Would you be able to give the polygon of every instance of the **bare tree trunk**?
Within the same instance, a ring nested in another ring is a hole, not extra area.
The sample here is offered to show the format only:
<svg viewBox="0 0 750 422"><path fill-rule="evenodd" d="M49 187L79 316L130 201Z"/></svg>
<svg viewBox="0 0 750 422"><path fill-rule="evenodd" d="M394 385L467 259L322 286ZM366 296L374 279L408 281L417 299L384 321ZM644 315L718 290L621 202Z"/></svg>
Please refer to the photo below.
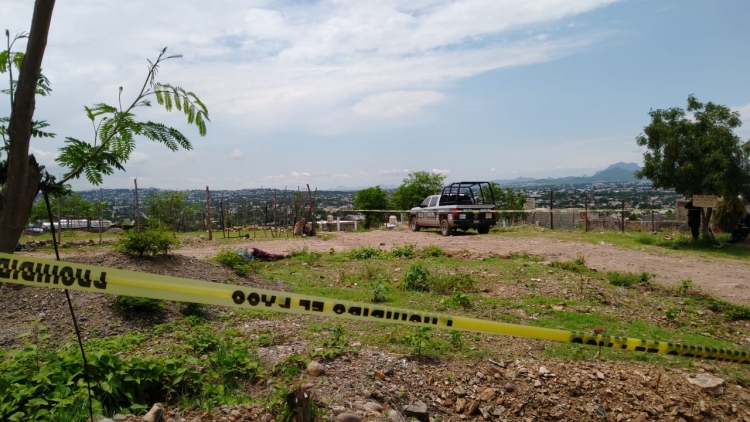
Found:
<svg viewBox="0 0 750 422"><path fill-rule="evenodd" d="M701 223L702 227L701 226L702 235L706 238L710 236L713 237L713 233L710 230L710 220L713 212L713 208L702 208L702 219Z"/></svg>
<svg viewBox="0 0 750 422"><path fill-rule="evenodd" d="M7 180L0 193L0 252L13 253L29 217L34 199L39 189L43 167L39 165L33 155L29 155L31 132L31 124L35 107L35 96L37 83L46 46L55 0L36 0L26 52L20 71L12 110L8 127L8 134L10 141L10 148L8 153Z"/></svg>

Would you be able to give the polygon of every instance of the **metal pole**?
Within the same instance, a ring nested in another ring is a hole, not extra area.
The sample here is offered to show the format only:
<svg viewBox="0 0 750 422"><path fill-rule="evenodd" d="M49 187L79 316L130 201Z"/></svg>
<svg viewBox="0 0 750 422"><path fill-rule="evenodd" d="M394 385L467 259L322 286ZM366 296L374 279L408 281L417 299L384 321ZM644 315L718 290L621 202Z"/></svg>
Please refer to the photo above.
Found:
<svg viewBox="0 0 750 422"><path fill-rule="evenodd" d="M625 231L625 206L624 199L622 199L622 205L621 222L622 220L621 232L624 233Z"/></svg>

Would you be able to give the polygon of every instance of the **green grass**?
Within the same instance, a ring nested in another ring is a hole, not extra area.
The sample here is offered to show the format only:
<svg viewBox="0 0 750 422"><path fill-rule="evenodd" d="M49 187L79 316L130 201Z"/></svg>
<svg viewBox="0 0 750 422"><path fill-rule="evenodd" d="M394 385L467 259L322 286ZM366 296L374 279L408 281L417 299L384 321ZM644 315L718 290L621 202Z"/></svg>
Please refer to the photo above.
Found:
<svg viewBox="0 0 750 422"><path fill-rule="evenodd" d="M542 258L522 253L512 254L511 259L486 258L469 260L446 255L440 248L415 249L405 246L392 253L373 248L363 248L342 252L312 252L302 247L292 251L292 258L283 261L256 263L249 269L260 284L279 285L294 293L375 304L372 284L382 284L387 306L444 313L523 325L589 332L600 326L608 329L605 334L712 347L738 348L732 343L749 335L746 325L734 321L750 318L749 309L699 293L687 281L671 289L648 283L650 275L623 273L601 274L588 269L584 259L543 265ZM218 321L193 316L123 335L87 341L87 352L106 355L139 356L143 361L162 364L175 356L193 379L188 393L169 396L170 403L210 410L222 404L251 400L243 394L243 384L264 371L276 386L255 400L271 400L301 369L301 364L313 357L332 361L345 354L357 353L359 346L430 362L452 365L471 364L490 358L525 358L534 344L545 346L535 354L560 361L591 359L598 348L584 345L435 329L421 331L405 325L294 315L250 309L218 309ZM602 353L606 359L627 362L643 362L656 366L685 368L697 362L684 358L603 348ZM261 347L287 344L303 340L306 350L273 368L258 368L255 353ZM406 273L417 264L427 271L425 291L411 291L404 288ZM750 385L750 371L720 362L714 363L722 371L741 385ZM635 248L659 248L616 233L590 235L603 239L621 238ZM236 269L238 265L232 244L227 241L226 266ZM532 232L532 235L553 237L579 237L580 233ZM272 328L258 324L254 320L279 320ZM141 363L116 363L140 371ZM61 347L67 353L74 353L74 344ZM75 412L77 401L65 409ZM222 390L216 386L218 379L226 386ZM501 235L526 235L508 231ZM0 366L6 354L0 350ZM696 250L676 253L703 253ZM172 376L171 367L163 369ZM194 371L199 366L204 373Z"/></svg>

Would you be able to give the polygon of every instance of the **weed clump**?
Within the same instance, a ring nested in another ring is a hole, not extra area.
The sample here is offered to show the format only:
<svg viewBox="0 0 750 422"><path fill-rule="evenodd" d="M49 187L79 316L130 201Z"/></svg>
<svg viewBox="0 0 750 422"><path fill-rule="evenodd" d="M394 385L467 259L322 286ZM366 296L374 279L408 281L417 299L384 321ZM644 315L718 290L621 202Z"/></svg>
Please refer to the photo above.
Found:
<svg viewBox="0 0 750 422"><path fill-rule="evenodd" d="M212 260L218 262L229 269L233 271L238 275L242 277L245 277L253 271L253 261L250 260L241 256L237 252L227 249L222 249Z"/></svg>
<svg viewBox="0 0 750 422"><path fill-rule="evenodd" d="M452 294L456 292L472 292L476 291L476 282L469 274L463 273L459 273L457 274L441 274L430 278L428 283L429 291L439 294Z"/></svg>
<svg viewBox="0 0 750 422"><path fill-rule="evenodd" d="M379 259L384 257L384 251L378 248L368 247L362 247L350 250L348 254L350 258L356 260Z"/></svg>
<svg viewBox="0 0 750 422"><path fill-rule="evenodd" d="M428 281L430 274L429 270L421 264L417 263L412 265L407 271L404 276L404 289L411 291L430 292L430 287Z"/></svg>
<svg viewBox="0 0 750 422"><path fill-rule="evenodd" d="M555 261L551 262L550 266L561 269L574 272L581 273L588 271L588 267L586 265L585 257L580 255L573 261Z"/></svg>
<svg viewBox="0 0 750 422"><path fill-rule="evenodd" d="M436 245L428 245L423 248L419 254L423 257L440 257L444 255L444 250L440 247Z"/></svg>
<svg viewBox="0 0 750 422"><path fill-rule="evenodd" d="M115 305L120 311L129 316L142 316L158 314L163 310L164 301L155 299L118 295L115 299Z"/></svg>
<svg viewBox="0 0 750 422"><path fill-rule="evenodd" d="M628 288L631 288L638 284L647 285L654 275L644 272L638 274L623 272L612 271L606 273L606 278L613 286L620 286Z"/></svg>
<svg viewBox="0 0 750 422"><path fill-rule="evenodd" d="M402 247L394 246L391 250L391 255L397 258L405 258L409 259L417 256L416 248L412 245L405 245Z"/></svg>
<svg viewBox="0 0 750 422"><path fill-rule="evenodd" d="M305 262L311 265L315 265L320 261L322 257L322 253L308 250L307 245L301 249L295 249L290 251L290 255L293 260L297 260Z"/></svg>

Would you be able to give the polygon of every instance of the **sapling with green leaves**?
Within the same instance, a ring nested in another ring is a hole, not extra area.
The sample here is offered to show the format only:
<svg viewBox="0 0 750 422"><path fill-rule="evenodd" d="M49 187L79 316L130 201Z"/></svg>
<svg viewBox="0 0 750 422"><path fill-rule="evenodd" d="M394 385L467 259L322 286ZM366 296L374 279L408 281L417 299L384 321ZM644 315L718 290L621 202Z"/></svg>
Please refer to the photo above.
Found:
<svg viewBox="0 0 750 422"><path fill-rule="evenodd" d="M0 222L6 222L0 225L0 251L12 252L29 217L36 194L41 190L45 194L57 196L69 193L66 183L84 176L93 186L102 184L105 176L113 174L115 170L122 170L136 148L136 140L141 137L163 144L172 151L193 149L190 140L177 129L158 122L137 118L136 109L152 106L153 99L167 111L181 111L185 116L188 124L196 127L200 136L205 136L209 119L208 109L195 93L179 86L157 81L157 74L164 61L181 57L180 55L167 55L167 48L162 49L154 61L148 60L148 69L142 85L129 102L125 100L126 91L123 87L119 88L117 105L98 103L84 109L94 131L90 142L67 136L56 160L59 165L67 170L59 180L50 174L29 153L30 137L51 137L55 135L43 130L49 125L44 121L32 120L34 95L45 96L51 92L49 81L40 72L44 46L39 50L39 37L46 37L46 33L18 34L12 41L7 30L7 50L0 52L0 73L9 73L9 88L3 92L9 94L12 112L10 118L0 118L0 137L4 140L0 157ZM15 41L29 37L27 54L12 51ZM26 119L30 120L31 132L28 137L11 128L26 125ZM35 80L35 87L29 88L29 79ZM14 79L14 68L18 70L18 80ZM15 121L13 113L21 113Z"/></svg>

